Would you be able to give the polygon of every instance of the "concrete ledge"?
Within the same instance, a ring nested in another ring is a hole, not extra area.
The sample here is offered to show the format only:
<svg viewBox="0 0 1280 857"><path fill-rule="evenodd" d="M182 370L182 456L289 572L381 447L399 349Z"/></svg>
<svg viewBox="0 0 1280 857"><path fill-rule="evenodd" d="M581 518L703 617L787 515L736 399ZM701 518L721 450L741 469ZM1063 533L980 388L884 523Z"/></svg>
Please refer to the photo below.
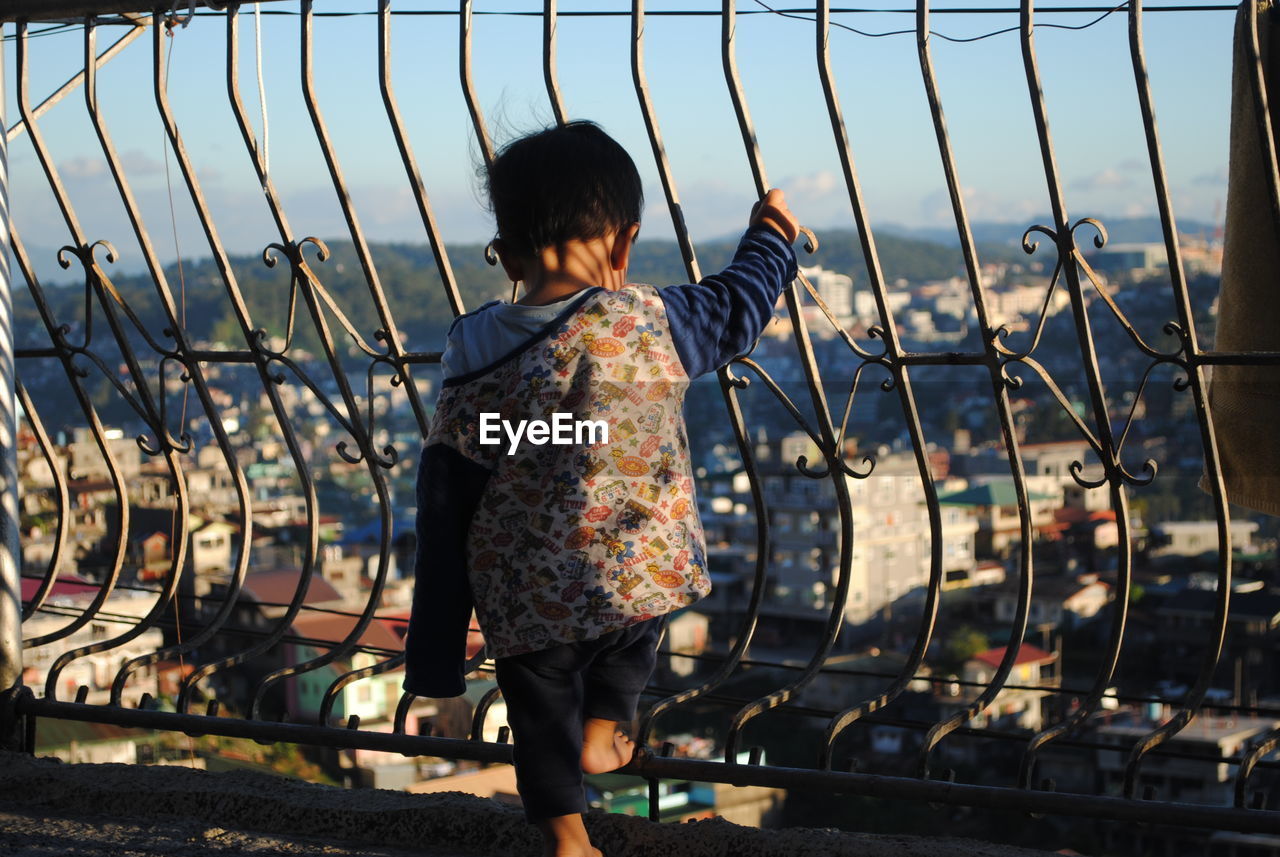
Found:
<svg viewBox="0 0 1280 857"><path fill-rule="evenodd" d="M90 816L127 822L148 819L168 822L153 832L160 833L181 819L225 831L248 831L324 841L326 854L368 853L367 845L411 849L418 855L473 855L487 857L521 857L541 851L535 831L525 823L521 812L493 801L456 793L417 795L381 790L348 790L246 772L218 773L175 767L69 764L12 753L0 753L0 801L29 824L42 814L54 821ZM771 857L1050 857L1046 852L967 840L845 833L832 830L758 830L718 819L662 826L634 817L593 813L586 820L593 839L607 857L725 857ZM174 847L154 851L172 856L228 853L210 842L203 846L187 834L174 833ZM81 844L90 826L69 824L66 835ZM66 849L68 854L99 852ZM284 848L277 853L302 853ZM253 848L241 853L265 853Z"/></svg>

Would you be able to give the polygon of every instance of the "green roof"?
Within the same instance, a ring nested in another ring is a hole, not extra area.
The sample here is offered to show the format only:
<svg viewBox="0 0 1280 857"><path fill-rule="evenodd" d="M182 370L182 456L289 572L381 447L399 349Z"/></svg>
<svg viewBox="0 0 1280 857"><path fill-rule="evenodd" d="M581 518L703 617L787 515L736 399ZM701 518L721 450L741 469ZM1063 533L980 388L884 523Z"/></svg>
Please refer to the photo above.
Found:
<svg viewBox="0 0 1280 857"><path fill-rule="evenodd" d="M994 481L939 497L939 503L943 505L966 506L990 506L1013 507L1018 505L1016 490L1012 481ZM1027 494L1030 501L1045 501L1060 499L1054 495L1028 490Z"/></svg>

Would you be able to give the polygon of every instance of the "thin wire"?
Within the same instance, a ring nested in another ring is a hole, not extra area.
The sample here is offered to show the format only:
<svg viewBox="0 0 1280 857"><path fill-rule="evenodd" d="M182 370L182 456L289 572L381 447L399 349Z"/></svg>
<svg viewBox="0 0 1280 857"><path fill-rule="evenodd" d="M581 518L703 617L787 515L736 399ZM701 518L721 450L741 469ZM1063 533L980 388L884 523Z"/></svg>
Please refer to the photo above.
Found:
<svg viewBox="0 0 1280 857"><path fill-rule="evenodd" d="M34 32L29 32L26 39L33 39L45 36L54 35L65 32L73 28L79 28L81 24L67 22L69 23L56 24ZM17 33L3 37L5 41L15 41L17 38Z"/></svg>
<svg viewBox="0 0 1280 857"><path fill-rule="evenodd" d="M1143 12L1238 11L1238 5L1213 4L1145 6ZM1016 7L931 8L931 14L1017 14L1022 10ZM830 9L831 14L917 14L916 8L891 8L845 7ZM645 17L721 17L723 13L715 10L669 10L646 10ZM561 10L556 13L561 17L632 17L632 12L624 10ZM1102 6L1038 7L1037 14L1070 14L1107 12L1111 7ZM542 17L543 11L487 10L472 10L473 16ZM392 16L440 16L455 17L460 13L456 10L390 10ZM737 15L783 14L787 15L812 14L816 11L811 8L790 8L777 10L738 10ZM378 11L312 12L314 17L364 17L378 15ZM297 17L301 12L281 9L264 9L261 14ZM197 10L198 17L216 16L221 13Z"/></svg>
<svg viewBox="0 0 1280 857"><path fill-rule="evenodd" d="M1082 30L1092 27L1116 12L1128 7L1128 0L1107 10L1097 9L1089 11L1102 11L1101 15L1086 24L1074 25L1043 23L1034 25L1033 29L1038 28L1052 28L1070 30ZM970 37L955 37L933 30L928 35L955 43L970 43L1005 34L1018 31L1021 27L1013 26ZM917 33L915 28L875 33L860 30L833 20L832 26L869 38L877 38ZM761 0L753 0L768 12L780 17L812 23L817 20L791 11L774 9ZM1039 12L1064 10L1045 9ZM878 10L882 11L903 11L901 10ZM937 10L941 11L956 11L954 10Z"/></svg>
<svg viewBox="0 0 1280 857"><path fill-rule="evenodd" d="M1084 30L1128 6L1127 2L1114 7L1084 6L1039 8L1037 15L1100 13L1097 19L1081 25L1039 23L1034 27L1073 30ZM738 15L774 15L813 23L814 10L805 8L776 9L756 0L764 8L755 10L739 10ZM1200 4L1183 6L1146 6L1143 13L1237 11L1238 5ZM1021 10L1017 8L969 8L933 8L930 14L1018 14ZM723 13L713 10L649 10L645 17L719 17ZM630 17L632 12L621 10L563 10L558 12L559 17ZM917 14L915 9L888 8L834 8L830 14ZM972 37L955 37L932 31L930 35L956 43L969 43L1016 31L1019 27L1008 27ZM915 28L876 33L864 31L833 20L832 26L869 38L914 34ZM473 10L474 16L542 17L542 11ZM458 10L391 10L392 16L458 16ZM378 11L312 12L314 17L344 18L378 16ZM255 5L254 16L269 15L296 17L300 15L299 11L276 9L263 9ZM54 35L79 26L76 22L52 26L28 36ZM204 10L195 12L193 17L221 17L221 12ZM4 36L5 41L15 40L15 36Z"/></svg>

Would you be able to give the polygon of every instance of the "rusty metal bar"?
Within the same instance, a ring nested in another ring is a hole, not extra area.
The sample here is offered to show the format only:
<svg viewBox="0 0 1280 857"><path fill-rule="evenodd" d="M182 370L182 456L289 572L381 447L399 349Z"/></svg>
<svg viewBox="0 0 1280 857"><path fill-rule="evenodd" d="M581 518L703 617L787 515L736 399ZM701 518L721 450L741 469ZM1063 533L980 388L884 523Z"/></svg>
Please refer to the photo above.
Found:
<svg viewBox="0 0 1280 857"><path fill-rule="evenodd" d="M300 481L310 521L315 519L315 493L308 464L299 447L287 410L279 395L275 374L270 364L272 355L264 348L265 331L254 328L227 254L217 232L194 169L182 141L169 104L161 12L153 16L153 88L158 113L164 125L170 148L174 154L241 331L247 343L265 392ZM313 565L315 546L314 537L305 548L299 586L289 608L279 619L272 634L249 649L200 666L184 679L178 694L177 711L185 712L200 681L220 670L229 668L267 650L285 633L302 602ZM235 35L236 8L228 11L228 86L236 116L242 131L250 139L235 77L236 40ZM255 149L249 146L262 179L264 166Z"/></svg>
<svg viewBox="0 0 1280 857"><path fill-rule="evenodd" d="M106 126L98 108L96 81L96 25L92 18L85 25L85 66L84 89L87 110L123 204L168 320L168 330L175 343L175 358L195 390L236 488L239 518L243 523L240 546L236 559L227 601L200 631L185 638L181 643L130 660L118 670L112 688L112 703L119 704L128 676L137 669L194 651L217 633L230 615L234 598L243 582L247 570L252 533L252 515L247 481L237 459L199 364L191 355L192 350L185 327L185 309L176 302L150 238ZM185 504L174 537L186 543L187 513ZM161 389L162 404L166 393Z"/></svg>
<svg viewBox="0 0 1280 857"><path fill-rule="evenodd" d="M459 29L460 46L459 51L460 62L459 67L461 85L472 121L478 143L486 166L492 163L494 156L494 146L488 131L475 89L471 59L473 12L473 0L460 0Z"/></svg>
<svg viewBox="0 0 1280 857"><path fill-rule="evenodd" d="M114 455L105 440L104 429L81 382L84 371L73 363L73 345L67 341L62 328L54 318L16 230L11 224L9 234L10 244L49 337L57 349L66 375L89 425L96 444L103 457L117 501L116 521L119 533L128 532L129 506L125 484ZM27 52L27 24L19 23L16 29L17 105L35 152L70 230L78 245L84 247L78 223L69 204L58 174L50 158L29 103L29 70ZM122 538L116 549L111 568L101 583L99 593L78 618L56 631L23 641L24 647L33 647L67 637L90 622L106 601L119 577L124 560L126 541ZM55 698L57 673L65 662L60 658L50 671L45 694ZM84 347L88 346L91 335L91 313L86 310ZM60 253L59 262L70 264ZM86 304L91 300L86 293Z"/></svg>
<svg viewBox="0 0 1280 857"><path fill-rule="evenodd" d="M0 11L0 23L11 21L59 21L80 22L87 16L125 15L148 10L145 3L140 3L136 0L10 0ZM194 0L195 7L218 11L226 8L224 0ZM192 0L182 0L179 7L184 14ZM274 2L274 0L244 0L249 3ZM173 4L165 1L162 6L168 10Z"/></svg>
<svg viewBox="0 0 1280 857"><path fill-rule="evenodd" d="M428 238L450 307L455 315L462 314L464 308L453 271L407 135L404 129L393 88L391 70L391 0L379 0L378 52L380 89L387 114L416 204ZM400 351L396 354L402 366L410 355Z"/></svg>
<svg viewBox="0 0 1280 857"><path fill-rule="evenodd" d="M1176 819L1179 826L1252 832L1274 832L1280 824L1280 812L1157 801L1130 801L1122 798L1033 791L1012 791L1005 788L856 773L801 769L759 765L728 765L718 762L641 754L620 772L647 778L663 778L851 794L978 807L1009 811L1075 815L1160 824ZM340 748L355 748L509 764L511 748L505 744L289 723L276 723L57 702L25 697L17 703L19 713L132 727L168 730Z"/></svg>
<svg viewBox="0 0 1280 857"><path fill-rule="evenodd" d="M754 635L765 594L765 577L770 547L768 514L752 443L747 431L737 392L743 385L725 366L716 373L739 454L747 474L756 516L756 557L749 600L733 646L725 660L712 675L696 687L671 694L657 701L641 716L636 744L647 747L659 716L674 708L708 694L722 685L737 668ZM679 201L674 177L664 147L644 68L644 42L645 12L643 0L632 0L631 55L633 82L686 271L691 283L701 280L700 268ZM651 803L650 813L657 813L656 803Z"/></svg>
<svg viewBox="0 0 1280 857"><path fill-rule="evenodd" d="M851 707L832 720L828 726L821 754L821 767L830 768L835 741L843 730L865 714L882 708L900 695L906 689L925 657L935 626L943 576L942 562L944 549L940 511L917 406L908 371L899 358L902 348L855 166L831 68L829 47L830 15L828 0L819 0L815 31L818 70L844 180L849 197L880 321L880 336L886 348L876 361L890 371L912 442L917 469L929 516L930 546L930 571L922 622L906 661L892 684L874 698ZM857 374L847 407L852 408ZM863 357L857 372L873 361Z"/></svg>
<svg viewBox="0 0 1280 857"><path fill-rule="evenodd" d="M138 437L138 444L143 452L154 457L162 454L176 490L175 541L182 540L174 552L159 595L141 622L112 638L96 641L60 654L48 674L45 692L51 696L60 672L76 659L120 647L145 632L160 616L176 592L184 560L189 509L184 476L176 456L191 447L185 433L176 441L168 430L165 412L163 382L165 365L170 360L181 362L181 355L159 344L122 299L97 261L93 250L100 245L106 248L108 261L114 261L114 250L106 240L88 244L68 198L57 177L33 117L23 117L76 245L68 249L80 262L86 273L86 336L84 344L68 350L89 360L101 369L151 431L151 438ZM97 55L92 20L85 24L85 102L113 169L113 176L128 206L132 201L105 132L97 117L95 80ZM90 294L95 296L125 364L133 395L97 355L91 351L90 323L94 312ZM122 312L128 321L160 358L161 391L158 402L154 397L142 363L129 342L129 335L117 312ZM128 671L126 666L113 683L113 701L117 702ZM127 540L127 530L121 527L121 545ZM128 505L127 494L121 494L122 504ZM137 212L130 207L131 217Z"/></svg>
<svg viewBox="0 0 1280 857"><path fill-rule="evenodd" d="M85 78L85 71L80 71L67 80L63 85L34 108L31 115L37 119L82 84ZM145 26L139 25L129 30L109 47L96 57L95 67L99 69L117 55L145 30ZM26 131L26 125L22 122L18 122L8 128L7 139L10 143ZM0 122L0 127L4 126L4 122Z"/></svg>
<svg viewBox="0 0 1280 857"><path fill-rule="evenodd" d="M811 682L831 651L843 622L851 576L853 529L851 502L845 476L850 474L842 458L842 451L836 437L795 282L784 288L784 296L792 322L795 341L813 409L819 420L825 469L810 469L803 458L795 463L800 472L813 478L829 477L832 482L840 522L839 565L835 594L822 638L803 673L792 682L743 708L733 716L725 741L725 759L736 762L739 736L748 722L766 711L784 704ZM722 66L758 198L763 199L769 188L764 165L738 73L735 48L736 0L723 0L721 23ZM812 233L807 233L809 253L818 249Z"/></svg>
<svg viewBox="0 0 1280 857"><path fill-rule="evenodd" d="M567 115L558 83L556 67L557 39L557 0L544 0L543 15L543 69L545 85L557 124L564 125L567 121Z"/></svg>
<svg viewBox="0 0 1280 857"><path fill-rule="evenodd" d="M56 526L54 546L48 566L37 590L29 601L23 605L21 618L23 622L40 609L57 579L64 552L71 516L66 474L52 445L39 414L24 385L17 381L17 395L27 421L36 437L42 453L49 467L53 483L58 516ZM8 241L4 245L7 256Z"/></svg>

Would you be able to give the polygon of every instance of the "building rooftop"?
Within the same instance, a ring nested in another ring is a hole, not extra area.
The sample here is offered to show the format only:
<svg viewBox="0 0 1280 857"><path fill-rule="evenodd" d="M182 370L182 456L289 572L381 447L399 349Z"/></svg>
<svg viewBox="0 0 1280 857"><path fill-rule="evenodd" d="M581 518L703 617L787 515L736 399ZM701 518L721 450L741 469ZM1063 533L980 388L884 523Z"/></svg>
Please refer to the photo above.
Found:
<svg viewBox="0 0 1280 857"><path fill-rule="evenodd" d="M1056 655L1029 644L1024 643L1019 650L1014 665L1020 665L1030 663L1046 663L1056 659ZM974 655L973 659L981 661L994 667L998 667L1005 655L1007 647L997 647Z"/></svg>
<svg viewBox="0 0 1280 857"><path fill-rule="evenodd" d="M302 571L293 569L266 572L254 572L247 575L243 585L244 592L258 602L266 604L287 604L291 602L298 588ZM313 573L309 581L304 599L304 604L315 604L341 600L341 596L333 586L318 573Z"/></svg>
<svg viewBox="0 0 1280 857"><path fill-rule="evenodd" d="M1268 718L1240 717L1214 717L1198 715L1186 727L1170 740L1176 742L1238 743L1251 736L1280 727L1280 721ZM1099 728L1100 733L1121 736L1127 739L1145 736L1153 727L1152 723L1145 721L1107 724Z"/></svg>
<svg viewBox="0 0 1280 857"><path fill-rule="evenodd" d="M993 481L956 492L943 495L938 498L938 502L942 505L973 506L989 506L1012 507L1018 505L1017 494L1012 482ZM1028 490L1027 495L1030 502L1056 500L1061 498L1041 492Z"/></svg>

